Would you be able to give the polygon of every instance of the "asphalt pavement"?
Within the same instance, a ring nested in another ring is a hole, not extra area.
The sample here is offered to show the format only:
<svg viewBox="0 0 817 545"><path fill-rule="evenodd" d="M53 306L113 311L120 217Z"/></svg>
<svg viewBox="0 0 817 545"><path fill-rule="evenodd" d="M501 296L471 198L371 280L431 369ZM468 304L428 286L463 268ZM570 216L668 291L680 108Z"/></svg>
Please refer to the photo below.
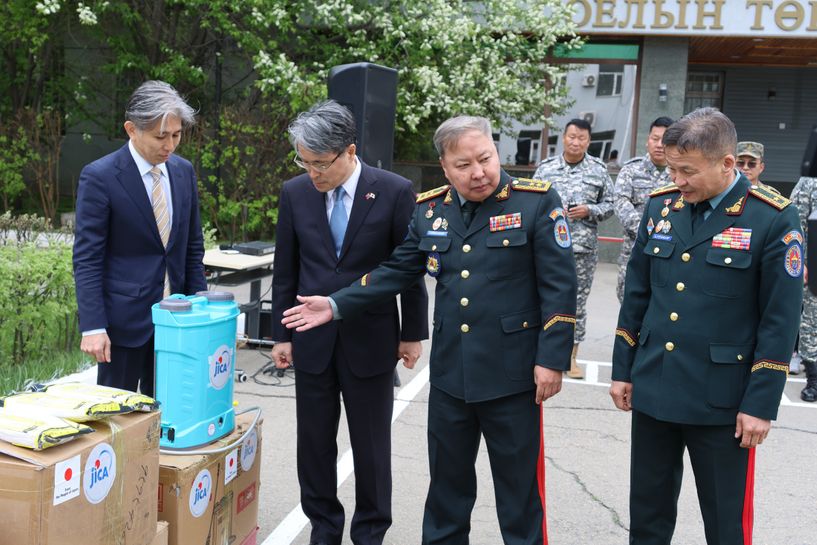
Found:
<svg viewBox="0 0 817 545"><path fill-rule="evenodd" d="M630 414L616 410L608 394L613 337L619 305L615 295L616 268L614 264L600 263L588 304L588 335L578 354L587 375L585 380L566 380L561 393L544 404L548 534L550 545L625 545L628 541L629 434ZM817 404L802 403L798 395L806 379L789 376L778 418L767 441L758 450L756 471L754 545L814 545L817 541L817 471L809 465L817 449ZM259 372L268 363L267 350L243 349L238 352L237 365L250 375L248 382L235 384L239 407L261 406L264 414L264 446L261 481L258 543L265 545L308 545L309 525L300 508L296 469L294 381L291 371L280 377ZM426 438L429 340L425 342L423 357L413 370L398 367L403 386L395 389L393 424L393 525L384 542L393 545L420 544L422 513L428 481ZM495 502L488 459L483 443L477 460L478 496L472 516L471 545L497 545L502 543L496 517ZM699 545L705 543L693 473L687 463L673 545ZM346 424L342 420L338 440L338 493L348 515L344 545L349 544L348 527L354 508L354 474ZM246 300L249 290L245 287L234 289L238 301ZM431 310L433 303L433 279L428 279Z"/></svg>

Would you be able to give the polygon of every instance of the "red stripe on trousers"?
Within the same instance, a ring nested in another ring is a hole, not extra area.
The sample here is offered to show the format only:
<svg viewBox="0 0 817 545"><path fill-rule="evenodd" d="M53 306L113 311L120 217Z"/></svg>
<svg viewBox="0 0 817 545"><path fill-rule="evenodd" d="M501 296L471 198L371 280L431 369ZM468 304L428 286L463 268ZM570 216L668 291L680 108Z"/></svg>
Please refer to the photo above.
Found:
<svg viewBox="0 0 817 545"><path fill-rule="evenodd" d="M543 537L543 545L548 545L547 521L546 508L545 464L544 445L544 403L539 405L540 411L540 439L539 452L537 464L537 474L538 488L542 507L543 519L542 525Z"/></svg>
<svg viewBox="0 0 817 545"><path fill-rule="evenodd" d="M755 464L755 459L756 449L752 447L749 451L745 487L743 513L742 519L743 537L743 541L744 545L752 545L753 517L754 482Z"/></svg>

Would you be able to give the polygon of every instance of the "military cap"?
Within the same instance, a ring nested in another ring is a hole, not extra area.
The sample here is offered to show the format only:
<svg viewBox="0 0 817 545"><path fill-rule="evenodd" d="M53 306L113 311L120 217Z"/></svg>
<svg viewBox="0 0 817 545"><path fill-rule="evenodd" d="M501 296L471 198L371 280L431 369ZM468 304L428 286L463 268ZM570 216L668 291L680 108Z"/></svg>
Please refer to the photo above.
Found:
<svg viewBox="0 0 817 545"><path fill-rule="evenodd" d="M737 144L737 156L747 155L755 158L763 161L764 151L764 145L757 142L748 141L744 141Z"/></svg>

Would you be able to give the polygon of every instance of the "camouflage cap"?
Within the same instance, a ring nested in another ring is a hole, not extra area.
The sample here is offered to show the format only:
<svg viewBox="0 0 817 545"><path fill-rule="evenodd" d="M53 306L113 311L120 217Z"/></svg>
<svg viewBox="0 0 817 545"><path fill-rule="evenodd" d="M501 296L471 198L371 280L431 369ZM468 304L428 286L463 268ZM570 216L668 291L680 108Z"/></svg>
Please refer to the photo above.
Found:
<svg viewBox="0 0 817 545"><path fill-rule="evenodd" d="M761 160L763 159L764 151L764 145L757 142L748 141L744 141L737 144L737 156L747 155Z"/></svg>

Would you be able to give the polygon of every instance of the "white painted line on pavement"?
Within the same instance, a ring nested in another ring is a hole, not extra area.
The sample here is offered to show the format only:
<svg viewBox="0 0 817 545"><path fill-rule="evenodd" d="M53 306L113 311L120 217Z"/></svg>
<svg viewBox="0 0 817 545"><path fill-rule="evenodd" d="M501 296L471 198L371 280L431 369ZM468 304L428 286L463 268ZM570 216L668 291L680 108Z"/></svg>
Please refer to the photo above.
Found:
<svg viewBox="0 0 817 545"><path fill-rule="evenodd" d="M308 523L308 518L304 515L300 502L260 545L290 545ZM429 366L425 365L406 386L399 390L395 400L391 422L394 423L403 411L409 406L411 402L422 390L429 381ZM350 448L341 457L337 464L337 487L339 488L353 472L353 456Z"/></svg>
<svg viewBox="0 0 817 545"><path fill-rule="evenodd" d="M567 383L580 384L591 386L596 386L609 387L610 383L598 382L599 367L612 367L611 362L606 362L577 359L578 362L585 365L585 379L573 379L566 377L562 380ZM793 401L784 393L782 396L780 406L817 409L817 403L810 403ZM794 383L805 383L806 379L789 376L786 381Z"/></svg>

